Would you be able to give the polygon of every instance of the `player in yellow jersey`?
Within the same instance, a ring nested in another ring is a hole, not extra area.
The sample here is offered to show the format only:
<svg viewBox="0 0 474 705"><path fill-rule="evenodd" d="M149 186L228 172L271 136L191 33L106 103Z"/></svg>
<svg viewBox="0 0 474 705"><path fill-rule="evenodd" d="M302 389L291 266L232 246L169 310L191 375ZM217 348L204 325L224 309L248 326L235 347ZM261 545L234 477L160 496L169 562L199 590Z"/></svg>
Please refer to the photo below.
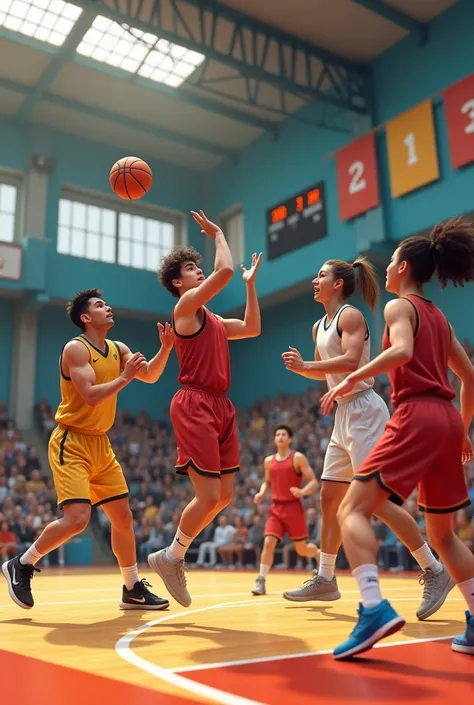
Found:
<svg viewBox="0 0 474 705"><path fill-rule="evenodd" d="M27 551L4 563L2 568L12 600L23 609L30 609L34 604L30 583L37 563L42 557L85 529L90 519L92 505L101 506L111 522L112 532L112 548L120 567L124 582L120 607L124 609L160 610L169 606L169 601L156 596L147 589L151 586L143 579L139 580L136 558L136 546L126 481L106 434L114 423L118 392L135 379L150 383L157 382L165 368L174 340L171 326L158 324L161 349L148 363L141 353L132 353L124 343L108 340L105 335L114 325L112 308L104 302L100 290L90 289L77 294L67 305L67 312L73 323L83 332L64 346L59 359L61 400L55 418L58 424L50 437L48 453L58 500L58 507L63 510L63 517L50 523Z"/></svg>

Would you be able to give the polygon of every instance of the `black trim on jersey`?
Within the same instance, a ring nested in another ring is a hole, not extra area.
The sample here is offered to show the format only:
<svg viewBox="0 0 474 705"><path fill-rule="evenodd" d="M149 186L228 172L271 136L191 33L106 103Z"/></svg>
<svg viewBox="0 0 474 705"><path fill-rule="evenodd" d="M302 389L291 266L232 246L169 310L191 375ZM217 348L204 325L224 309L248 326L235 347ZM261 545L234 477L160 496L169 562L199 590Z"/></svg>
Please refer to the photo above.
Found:
<svg viewBox="0 0 474 705"><path fill-rule="evenodd" d="M64 344L61 350L60 356L59 360L60 374L63 379L67 381L71 381L71 377L66 376L63 371L62 365L62 361L64 349L68 343Z"/></svg>
<svg viewBox="0 0 474 705"><path fill-rule="evenodd" d="M173 314L172 321L172 327L176 336L181 339L191 339L197 337L203 330L206 324L207 316L206 310L204 309L203 308L204 312L203 323L197 332L190 335L182 335L177 332L175 322L174 316Z"/></svg>
<svg viewBox="0 0 474 705"><path fill-rule="evenodd" d="M431 508L427 506L422 505L418 505L419 510L423 513L440 514L450 514L460 509L467 507L471 504L470 498L468 498L453 507L443 508Z"/></svg>
<svg viewBox="0 0 474 705"><path fill-rule="evenodd" d="M120 365L121 370L122 368L122 356L121 349L118 342L116 341L112 341L117 351L119 357Z"/></svg>
<svg viewBox="0 0 474 705"><path fill-rule="evenodd" d="M335 313L328 326L326 326L327 317L327 313L325 316L322 320L323 320L323 322L324 330L327 331L331 326L334 321L337 317L342 308L348 304L342 304L337 310Z"/></svg>
<svg viewBox="0 0 474 705"><path fill-rule="evenodd" d="M128 497L129 495L128 490L127 492L104 499L92 505L94 507L102 506L104 504L112 502L118 500L123 499Z"/></svg>
<svg viewBox="0 0 474 705"><path fill-rule="evenodd" d="M100 350L100 349L93 344L85 335L80 335L77 339L81 340L81 339L89 345L101 355L102 357L107 358L108 356L109 350L109 346L107 340L105 342L105 351Z"/></svg>
<svg viewBox="0 0 474 705"><path fill-rule="evenodd" d="M295 462L296 452L298 451L291 451L293 452L292 459L292 467L296 474L300 477L302 476L302 472L298 469L295 466Z"/></svg>
<svg viewBox="0 0 474 705"><path fill-rule="evenodd" d="M65 505L69 504L82 503L91 505L91 501L90 499L82 498L72 498L74 499L69 499L65 500L58 504L58 509L62 509Z"/></svg>
<svg viewBox="0 0 474 705"><path fill-rule="evenodd" d="M60 465L64 465L64 450L67 437L68 433L69 433L69 429L66 429L62 437L60 442L59 455L59 459Z"/></svg>
<svg viewBox="0 0 474 705"><path fill-rule="evenodd" d="M417 308L413 302L408 298L404 296L398 298L406 300L413 306L415 313L416 321L414 333L414 337L415 339L419 331L420 323L420 316ZM390 330L387 324L387 337L390 342ZM424 299L424 297L418 296L420 298L432 304L432 302L427 299Z"/></svg>
<svg viewBox="0 0 474 705"><path fill-rule="evenodd" d="M365 318L363 316L366 329L366 334L364 340L365 343L370 337L370 333L368 324ZM342 337L342 332L339 326L339 321L340 315L337 319L337 323L336 328L338 334L341 339ZM338 311L342 311L340 310L345 306L346 308L350 307L356 309L354 310L359 310L353 306L349 304L343 304ZM336 312L335 317L338 316Z"/></svg>
<svg viewBox="0 0 474 705"><path fill-rule="evenodd" d="M317 336L320 325L323 319L323 318L316 322L316 329L314 335L314 339L315 346L317 343Z"/></svg>

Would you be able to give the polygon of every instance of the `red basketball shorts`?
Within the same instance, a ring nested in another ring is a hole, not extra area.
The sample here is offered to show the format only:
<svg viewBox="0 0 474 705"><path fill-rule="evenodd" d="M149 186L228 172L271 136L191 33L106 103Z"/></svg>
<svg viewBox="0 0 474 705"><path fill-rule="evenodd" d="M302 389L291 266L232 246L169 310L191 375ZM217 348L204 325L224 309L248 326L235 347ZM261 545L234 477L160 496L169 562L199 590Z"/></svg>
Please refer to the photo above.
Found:
<svg viewBox="0 0 474 705"><path fill-rule="evenodd" d="M176 469L177 474L187 474L190 466L197 474L214 477L238 471L240 465L238 434L236 423L234 406L227 396L205 392L197 388L189 388L183 387L176 393L171 402L170 415L176 439L178 455Z"/></svg>
<svg viewBox="0 0 474 705"><path fill-rule="evenodd" d="M450 401L437 397L420 395L400 404L387 425L385 431L354 477L363 481L376 476L380 484L391 496L391 500L401 505L418 486L418 504L422 511L434 513L449 513L470 504L462 461L462 448L465 434L460 414Z"/></svg>
<svg viewBox="0 0 474 705"><path fill-rule="evenodd" d="M299 500L285 502L281 501L275 501L271 504L267 521L265 527L264 534L275 537L282 541L286 532L292 541L306 540L308 536L307 526L303 506Z"/></svg>

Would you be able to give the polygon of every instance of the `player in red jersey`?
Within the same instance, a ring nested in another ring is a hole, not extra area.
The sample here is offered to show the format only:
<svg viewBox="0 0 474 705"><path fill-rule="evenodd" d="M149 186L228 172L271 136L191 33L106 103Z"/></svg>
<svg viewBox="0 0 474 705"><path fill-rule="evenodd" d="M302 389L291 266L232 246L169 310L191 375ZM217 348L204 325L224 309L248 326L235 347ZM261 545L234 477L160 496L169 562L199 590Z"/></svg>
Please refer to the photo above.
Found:
<svg viewBox="0 0 474 705"><path fill-rule="evenodd" d="M177 247L163 260L159 272L160 282L179 300L174 309L173 320L176 352L180 370L178 378L181 388L175 395L171 403L170 413L178 449L176 473L189 475L196 495L184 510L174 540L170 546L147 557L149 564L162 578L170 594L184 607L192 604L185 580L185 554L192 541L232 500L234 473L239 470L239 446L234 407L227 395L230 384L230 360L228 340L255 337L260 334L261 324L255 282L262 256L253 255L251 268L247 270L241 265L247 292L247 298L244 319L224 319L210 312L205 305L229 283L233 274L232 256L223 232L201 212L192 214L202 233L215 240L216 252L214 270L207 279L199 267L200 256L192 247Z"/></svg>
<svg viewBox="0 0 474 705"><path fill-rule="evenodd" d="M254 499L255 504L260 503L267 491L272 490L272 502L265 528L265 535L259 574L251 594L258 595L266 595L266 577L273 563L275 548L287 532L298 555L314 559L318 552L316 545L306 542L308 535L304 509L301 498L314 492L317 488L317 481L305 455L291 449L293 434L292 429L284 423L275 428L274 440L278 453L266 457L264 462L265 472L265 479ZM300 487L303 479L307 482L304 487Z"/></svg>
<svg viewBox="0 0 474 705"><path fill-rule="evenodd" d="M455 534L451 513L470 504L463 467L474 455L468 432L474 413L474 368L447 320L438 308L423 296L423 287L436 273L443 288L450 280L457 286L474 280L474 226L459 217L435 226L429 237L412 236L399 244L387 268L386 289L399 297L387 304L384 312L386 324L383 340L383 352L372 361L354 372L322 398L322 412L328 414L337 395L348 393L358 381L388 372L395 411L382 436L356 474L338 514L345 551L358 584L362 598L358 623L348 640L335 649L334 658L346 658L370 649L377 641L401 629L406 622L381 595L376 562L377 544L369 519L389 496L395 503L402 504L417 486L419 507L426 513L428 538L455 580L468 605L466 632L454 639L452 646L454 650L474 655L474 556ZM448 366L461 381L461 414L452 404L455 394L448 381Z"/></svg>

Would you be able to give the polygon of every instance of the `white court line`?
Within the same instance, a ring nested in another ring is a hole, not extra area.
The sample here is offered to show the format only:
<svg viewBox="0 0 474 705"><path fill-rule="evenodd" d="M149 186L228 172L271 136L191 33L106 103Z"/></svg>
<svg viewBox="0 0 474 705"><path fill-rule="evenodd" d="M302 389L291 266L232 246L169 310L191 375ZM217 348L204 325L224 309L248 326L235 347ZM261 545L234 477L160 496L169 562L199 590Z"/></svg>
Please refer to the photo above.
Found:
<svg viewBox="0 0 474 705"><path fill-rule="evenodd" d="M228 666L291 659L308 656L330 654L333 650L309 652L251 659L186 667L175 669L168 669L152 663L134 653L131 647L133 640L153 627L170 620L216 609L252 605L276 605L289 604L283 600L268 600L264 601L246 600L237 602L225 603L185 611L175 614L171 614L146 623L139 628L121 637L116 643L115 650L121 658L151 675L169 684L195 695L201 696L217 702L223 705L265 705L265 703L246 699L216 688L190 680L180 675L182 673ZM450 639L454 637L446 636L380 644L378 648ZM406 597L396 601L411 601L414 599ZM339 603L354 602L351 600L338 600ZM462 598L452 598L453 601L463 601Z"/></svg>

